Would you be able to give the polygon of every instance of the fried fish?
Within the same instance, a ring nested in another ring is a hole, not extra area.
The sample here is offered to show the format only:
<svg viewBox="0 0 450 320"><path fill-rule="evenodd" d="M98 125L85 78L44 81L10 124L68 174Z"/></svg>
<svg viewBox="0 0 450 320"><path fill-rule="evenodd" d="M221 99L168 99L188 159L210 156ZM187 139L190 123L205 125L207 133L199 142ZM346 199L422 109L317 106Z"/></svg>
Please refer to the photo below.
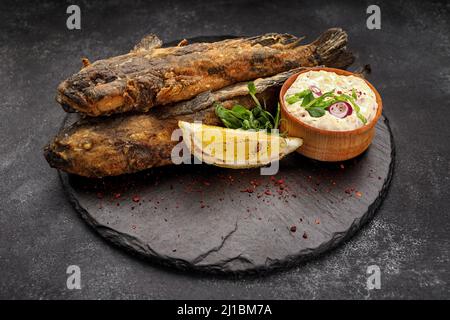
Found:
<svg viewBox="0 0 450 320"><path fill-rule="evenodd" d="M214 125L220 125L220 120L216 117L214 103L219 102L227 108L231 108L234 104L240 104L249 108L254 107L254 101L248 94L247 83L238 83L213 92L205 92L190 100L173 104L169 108L165 106L155 107L149 113L125 114L99 118L84 118L67 128L61 130L51 143L45 147L44 153L47 160L52 167L71 173L88 177L97 177L112 176L140 171L149 168L172 164L171 153L174 146L180 142L171 140L172 133L178 126L178 121L201 121L205 124ZM301 69L295 69L266 78L261 78L254 81L259 101L265 101L267 106L275 106L277 102L279 89L287 78Z"/></svg>
<svg viewBox="0 0 450 320"><path fill-rule="evenodd" d="M71 110L93 117L133 111L145 112L156 106L165 105L169 107L177 102L191 99L202 92L215 91L233 84L258 78L267 77L299 67L309 67L321 65L340 68L345 67L353 62L353 56L346 49L347 35L340 27L326 30L318 39L307 45L300 44L302 39L288 34L267 34L253 37L232 39L217 42L187 44L184 40L179 46L162 48L162 42L154 35L150 35L143 39L130 53L90 63L86 60L83 61L84 66L80 71L61 83L58 87L57 100L67 111Z"/></svg>

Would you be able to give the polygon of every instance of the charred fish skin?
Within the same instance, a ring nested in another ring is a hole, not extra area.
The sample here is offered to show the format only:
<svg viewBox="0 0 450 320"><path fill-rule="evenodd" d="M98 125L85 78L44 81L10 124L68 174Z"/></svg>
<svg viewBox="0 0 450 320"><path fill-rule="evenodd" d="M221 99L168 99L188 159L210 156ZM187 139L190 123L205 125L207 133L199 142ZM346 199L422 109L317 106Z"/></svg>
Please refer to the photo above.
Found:
<svg viewBox="0 0 450 320"><path fill-rule="evenodd" d="M163 106L156 107L148 113L128 114L115 115L108 117L82 119L68 128L62 129L54 139L44 148L44 155L51 167L67 172L88 177L98 177L113 176L140 171L150 168L172 164L171 157L172 148L179 142L171 140L172 132L178 128L178 120L191 121L201 121L205 124L214 125L220 125L220 120L215 116L214 102L220 102L228 109L237 103L247 107L254 107L254 101L248 94L247 83L239 83L214 92L205 92L190 100L176 103L167 108ZM254 80L259 101L266 101L267 106L275 106L278 98L277 94L282 84L289 77L303 68L291 70L271 77Z"/></svg>
<svg viewBox="0 0 450 320"><path fill-rule="evenodd" d="M97 61L86 66L76 74L61 83L58 87L57 101L67 110L73 110L92 117L134 111L145 112L157 105L166 105L189 99L205 91L214 91L235 83L274 75L300 66L309 67L323 65L342 68L352 63L352 55L346 50L347 34L341 28L334 28L325 32L315 41L307 45L300 45L302 39L286 34L268 34L255 37L232 39L211 43L197 43L175 47L161 48L161 41L154 35L145 38L128 54Z"/></svg>

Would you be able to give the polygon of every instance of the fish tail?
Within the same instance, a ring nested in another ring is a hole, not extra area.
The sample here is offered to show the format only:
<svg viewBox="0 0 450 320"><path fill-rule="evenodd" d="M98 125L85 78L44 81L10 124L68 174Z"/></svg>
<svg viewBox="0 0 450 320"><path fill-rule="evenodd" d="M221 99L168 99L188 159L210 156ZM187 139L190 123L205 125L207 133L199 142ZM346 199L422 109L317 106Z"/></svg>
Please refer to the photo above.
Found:
<svg viewBox="0 0 450 320"><path fill-rule="evenodd" d="M316 40L312 44L316 47L315 51L317 60L319 65L325 65L330 67L341 68L346 68L354 62L354 57L352 53L346 48L348 37L346 32L340 28L331 28L325 32Z"/></svg>

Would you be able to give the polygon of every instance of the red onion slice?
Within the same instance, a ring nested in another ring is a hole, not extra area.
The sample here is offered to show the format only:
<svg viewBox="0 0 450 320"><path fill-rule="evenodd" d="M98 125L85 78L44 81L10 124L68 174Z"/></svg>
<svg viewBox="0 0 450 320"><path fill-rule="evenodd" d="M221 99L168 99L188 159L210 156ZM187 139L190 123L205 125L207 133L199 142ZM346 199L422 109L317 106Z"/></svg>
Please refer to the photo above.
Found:
<svg viewBox="0 0 450 320"><path fill-rule="evenodd" d="M321 91L317 86L313 85L312 85L310 86L309 87L309 88L313 94L315 94L317 96L322 96L322 92Z"/></svg>
<svg viewBox="0 0 450 320"><path fill-rule="evenodd" d="M334 116L338 118L344 118L348 116L349 115L351 115L353 110L350 104L346 102L341 101L333 104L326 109Z"/></svg>

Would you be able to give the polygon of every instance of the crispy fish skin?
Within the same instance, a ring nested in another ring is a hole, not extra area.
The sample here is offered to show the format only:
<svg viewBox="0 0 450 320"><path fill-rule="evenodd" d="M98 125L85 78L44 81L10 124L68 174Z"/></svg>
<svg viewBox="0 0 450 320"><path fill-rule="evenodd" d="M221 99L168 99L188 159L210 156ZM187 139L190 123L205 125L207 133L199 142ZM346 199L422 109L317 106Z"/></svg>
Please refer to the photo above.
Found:
<svg viewBox="0 0 450 320"><path fill-rule="evenodd" d="M86 64L84 68L58 85L57 101L67 110L73 110L92 117L132 111L145 112L154 106L171 104L176 102L190 99L203 92L217 90L232 84L277 74L300 66L307 67L322 65L341 68L353 62L353 56L346 50L347 34L341 29L336 28L328 30L313 42L307 45L300 45L301 38L286 34L267 34L260 36L226 40L213 43L198 43L173 47L161 48L161 42L154 34L144 38L130 53Z"/></svg>
<svg viewBox="0 0 450 320"><path fill-rule="evenodd" d="M88 177L96 177L113 176L140 171L149 168L172 164L171 157L172 148L180 142L171 140L172 132L178 128L178 120L191 121L201 121L205 124L214 125L220 125L220 120L216 117L214 103L219 102L229 109L237 103L247 107L254 107L254 102L248 94L247 83L239 83L214 92L205 92L190 100L177 103L167 108L163 106L157 107L146 114L129 114L117 115L105 118L86 118L61 131L50 144L45 147L44 154L50 166L71 173ZM258 93L258 99L265 100L268 106L275 106L278 99L277 95L280 87L287 78L301 69L295 69L267 78L256 79L254 82Z"/></svg>

